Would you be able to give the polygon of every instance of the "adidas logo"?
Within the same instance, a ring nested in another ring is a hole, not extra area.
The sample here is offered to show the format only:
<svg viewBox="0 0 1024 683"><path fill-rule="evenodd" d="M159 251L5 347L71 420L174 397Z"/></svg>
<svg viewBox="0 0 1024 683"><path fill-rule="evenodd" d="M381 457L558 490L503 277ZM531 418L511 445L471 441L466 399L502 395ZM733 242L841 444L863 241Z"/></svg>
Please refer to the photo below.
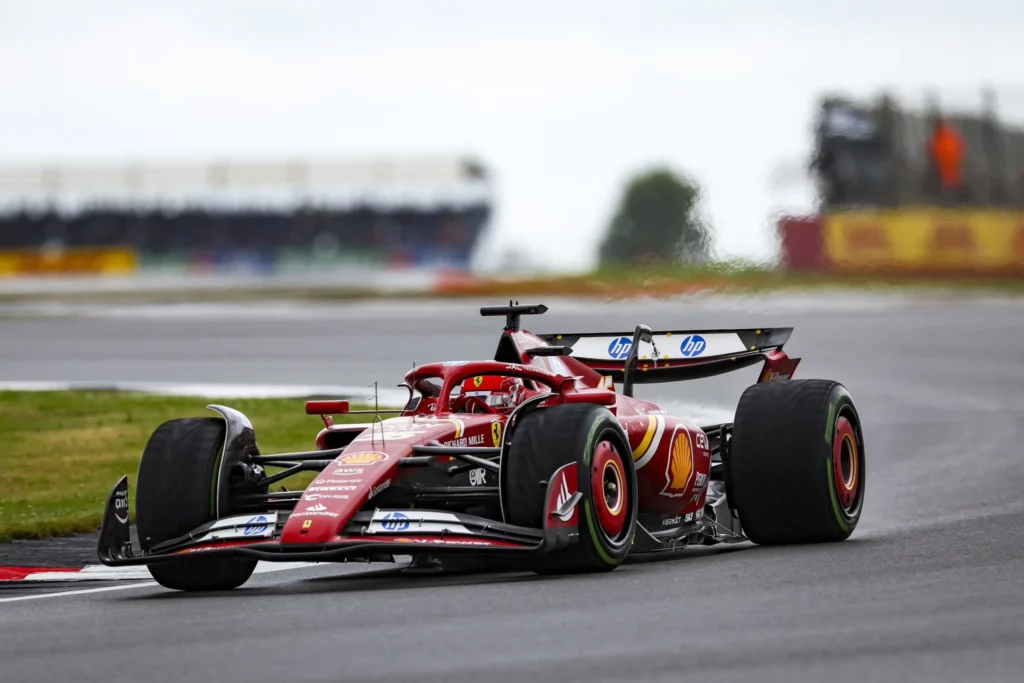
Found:
<svg viewBox="0 0 1024 683"><path fill-rule="evenodd" d="M324 511L328 509L327 507L322 504L318 503L317 504L307 507L305 511Z"/></svg>

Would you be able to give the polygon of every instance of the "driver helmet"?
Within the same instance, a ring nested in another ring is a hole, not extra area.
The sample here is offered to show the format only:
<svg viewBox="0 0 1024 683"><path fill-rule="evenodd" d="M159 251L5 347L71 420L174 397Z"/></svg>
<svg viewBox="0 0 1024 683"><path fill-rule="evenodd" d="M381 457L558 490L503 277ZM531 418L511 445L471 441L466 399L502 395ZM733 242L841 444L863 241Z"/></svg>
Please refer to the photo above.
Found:
<svg viewBox="0 0 1024 683"><path fill-rule="evenodd" d="M469 378L462 383L462 398L476 397L482 400L487 406L498 409L514 407L519 401L525 390L525 385L521 379L514 377L506 377L495 375L483 375Z"/></svg>

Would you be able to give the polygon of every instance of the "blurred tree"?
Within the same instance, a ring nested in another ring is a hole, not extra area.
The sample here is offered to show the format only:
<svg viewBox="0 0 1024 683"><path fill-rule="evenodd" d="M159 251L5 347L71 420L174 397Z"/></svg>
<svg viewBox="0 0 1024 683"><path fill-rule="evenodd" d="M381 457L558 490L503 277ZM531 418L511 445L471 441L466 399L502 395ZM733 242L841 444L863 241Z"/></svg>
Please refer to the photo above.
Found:
<svg viewBox="0 0 1024 683"><path fill-rule="evenodd" d="M696 183L667 169L657 168L638 174L628 184L599 251L601 265L622 265L667 263L673 261L706 262L710 256L712 237L710 229L699 213L700 190Z"/></svg>

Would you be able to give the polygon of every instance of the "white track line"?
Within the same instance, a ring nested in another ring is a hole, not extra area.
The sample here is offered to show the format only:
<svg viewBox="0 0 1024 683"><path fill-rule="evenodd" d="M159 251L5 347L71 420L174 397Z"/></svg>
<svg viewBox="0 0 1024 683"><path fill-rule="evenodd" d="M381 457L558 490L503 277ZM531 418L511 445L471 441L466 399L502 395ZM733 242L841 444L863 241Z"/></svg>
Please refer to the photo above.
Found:
<svg viewBox="0 0 1024 683"><path fill-rule="evenodd" d="M0 598L0 603L42 599L103 592L132 589L153 586L157 586L157 582L145 582L143 583L136 583L128 585L110 586L96 588L57 592L6 598Z"/></svg>
<svg viewBox="0 0 1024 683"><path fill-rule="evenodd" d="M148 581L140 583L133 583L128 585L108 586L40 594L5 598L0 598L0 603L34 600L88 594L157 586L157 582ZM258 574L311 567L319 563L293 562L274 563L260 562L253 573Z"/></svg>

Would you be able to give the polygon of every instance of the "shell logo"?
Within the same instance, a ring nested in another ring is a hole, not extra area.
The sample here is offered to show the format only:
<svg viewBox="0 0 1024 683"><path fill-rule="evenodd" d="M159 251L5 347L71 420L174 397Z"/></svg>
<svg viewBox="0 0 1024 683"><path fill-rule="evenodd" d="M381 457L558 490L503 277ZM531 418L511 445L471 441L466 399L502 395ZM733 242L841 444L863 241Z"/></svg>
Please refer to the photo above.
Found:
<svg viewBox="0 0 1024 683"><path fill-rule="evenodd" d="M377 452L359 452L342 455L335 461L337 464L360 465L370 465L380 461L384 461L388 459L388 454Z"/></svg>
<svg viewBox="0 0 1024 683"><path fill-rule="evenodd" d="M666 472L667 483L661 494L668 497L684 497L693 472L693 454L688 432L681 429L676 433L671 446L670 455Z"/></svg>

